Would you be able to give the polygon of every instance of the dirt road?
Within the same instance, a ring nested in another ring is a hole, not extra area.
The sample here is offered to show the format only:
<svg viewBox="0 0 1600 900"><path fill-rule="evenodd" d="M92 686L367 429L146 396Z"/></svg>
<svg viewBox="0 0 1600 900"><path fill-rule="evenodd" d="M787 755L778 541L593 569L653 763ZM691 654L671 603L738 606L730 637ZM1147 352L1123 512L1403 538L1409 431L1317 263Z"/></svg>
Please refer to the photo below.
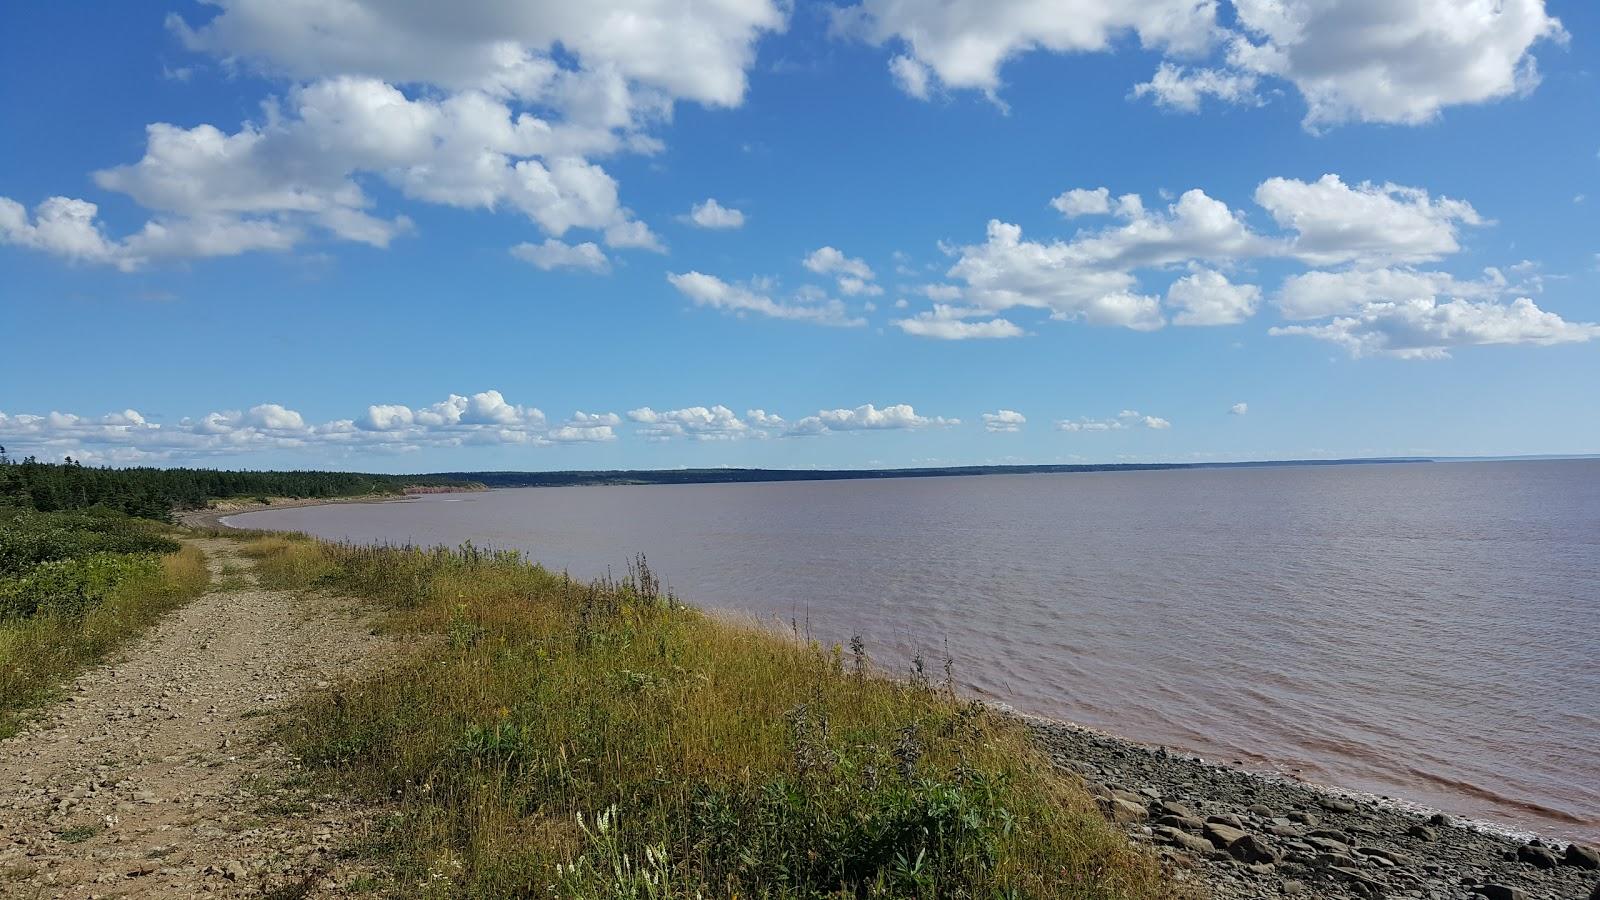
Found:
<svg viewBox="0 0 1600 900"><path fill-rule="evenodd" d="M342 896L367 878L352 862L337 860L331 850L368 826L374 814L331 796L318 796L284 749L269 737L272 710L377 663L388 649L349 602L259 589L248 559L236 557L230 540L197 541L206 552L214 578L211 592L170 616L110 663L85 673L69 687L70 695L23 732L0 744L0 896L34 898L238 896Z"/></svg>

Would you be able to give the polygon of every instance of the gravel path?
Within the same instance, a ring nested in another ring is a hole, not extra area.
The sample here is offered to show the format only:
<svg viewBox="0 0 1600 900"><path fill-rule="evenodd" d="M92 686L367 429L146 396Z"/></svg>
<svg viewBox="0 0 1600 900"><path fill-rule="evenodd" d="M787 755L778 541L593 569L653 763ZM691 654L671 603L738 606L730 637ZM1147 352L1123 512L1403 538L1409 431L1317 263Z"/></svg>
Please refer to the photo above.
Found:
<svg viewBox="0 0 1600 900"><path fill-rule="evenodd" d="M0 897L54 898L220 896L339 896L368 877L352 863L336 858L333 848L359 835L373 815L338 798L316 795L285 750L269 738L267 716L304 692L324 689L392 653L348 601L258 589L248 559L236 557L233 541L199 540L213 574L213 591L172 614L124 651L121 659L83 674L70 688L70 695L23 732L0 744Z"/></svg>

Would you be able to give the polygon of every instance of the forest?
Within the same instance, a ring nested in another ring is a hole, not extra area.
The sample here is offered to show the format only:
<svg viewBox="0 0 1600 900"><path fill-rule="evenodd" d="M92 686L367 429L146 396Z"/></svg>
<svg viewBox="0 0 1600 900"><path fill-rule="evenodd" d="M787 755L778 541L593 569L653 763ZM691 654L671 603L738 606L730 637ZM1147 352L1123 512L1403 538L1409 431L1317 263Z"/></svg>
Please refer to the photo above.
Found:
<svg viewBox="0 0 1600 900"><path fill-rule="evenodd" d="M135 516L165 521L174 510L202 508L215 499L264 497L317 498L401 493L407 487L467 487L465 480L447 476L408 476L319 471L240 471L191 468L115 468L87 466L68 457L64 463L41 462L30 456L14 461L0 446L0 505L50 512L101 507Z"/></svg>

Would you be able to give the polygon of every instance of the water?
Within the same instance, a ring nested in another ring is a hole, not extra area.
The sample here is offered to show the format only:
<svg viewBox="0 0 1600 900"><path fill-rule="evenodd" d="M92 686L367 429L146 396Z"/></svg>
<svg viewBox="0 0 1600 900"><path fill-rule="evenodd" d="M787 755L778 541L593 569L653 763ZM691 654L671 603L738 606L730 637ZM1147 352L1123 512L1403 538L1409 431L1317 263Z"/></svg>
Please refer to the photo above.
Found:
<svg viewBox="0 0 1600 900"><path fill-rule="evenodd" d="M332 539L519 547L551 567L587 577L621 570L632 553L643 552L680 595L698 604L792 622L830 644L861 634L875 660L897 668L920 649L936 670L949 650L957 680L972 695L1227 761L1406 800L1552 837L1600 838L1600 459L1068 474L762 484L548 488L430 496L403 502L273 510L234 517L235 524L305 531Z"/></svg>

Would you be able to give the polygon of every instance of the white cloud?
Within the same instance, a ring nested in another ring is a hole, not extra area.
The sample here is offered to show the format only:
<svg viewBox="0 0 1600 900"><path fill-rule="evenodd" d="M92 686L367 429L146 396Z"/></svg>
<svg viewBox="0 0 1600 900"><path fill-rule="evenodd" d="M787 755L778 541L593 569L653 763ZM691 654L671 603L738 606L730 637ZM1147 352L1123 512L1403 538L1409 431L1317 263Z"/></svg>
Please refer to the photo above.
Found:
<svg viewBox="0 0 1600 900"><path fill-rule="evenodd" d="M610 247L661 250L660 241L620 202L617 183L591 156L660 151L651 129L668 120L678 100L728 108L742 102L759 37L786 27L784 8L770 0L725 0L712 4L672 0L616 0L587 4L472 4L448 10L370 0L217 0L218 13L197 24L169 15L168 25L191 50L216 56L226 71L242 68L292 82L282 99L264 102L261 119L230 132L210 124L186 127L160 122L149 125L142 159L95 173L101 188L127 194L153 213L152 221L122 245L94 244L93 205L47 210L45 222L33 225L7 206L0 238L73 258L134 268L149 258L223 255L293 246L311 234L383 247L414 228L405 215L377 215L365 185L381 179L407 200L464 208L521 212L554 239L575 228L598 231ZM75 217L70 223L50 218L61 210Z"/></svg>
<svg viewBox="0 0 1600 900"><path fill-rule="evenodd" d="M520 243L511 248L510 253L515 257L547 271L559 268L573 268L599 273L609 271L610 263L604 252L593 242L571 245L554 238L548 238L541 245L527 242Z"/></svg>
<svg viewBox="0 0 1600 900"><path fill-rule="evenodd" d="M1230 45L1229 59L1238 70L1285 78L1296 86L1308 105L1305 123L1311 128L1351 121L1417 124L1431 120L1448 106L1480 103L1524 93L1536 86L1539 77L1530 49L1541 40L1564 40L1560 22L1546 13L1544 0L1505 0L1463 3L1448 0L1391 0L1355 3L1332 0L1233 0L1244 34Z"/></svg>
<svg viewBox="0 0 1600 900"><path fill-rule="evenodd" d="M880 409L869 403L852 409L843 408L819 411L816 415L803 418L793 423L786 434L800 436L846 431L915 429L960 425L960 419L921 416L908 404L895 404Z"/></svg>
<svg viewBox="0 0 1600 900"><path fill-rule="evenodd" d="M48 198L36 206L32 222L22 204L6 197L0 197L0 241L40 250L75 261L94 263L112 263L121 261L122 251L105 237L97 220L98 206L86 201L57 196Z"/></svg>
<svg viewBox="0 0 1600 900"><path fill-rule="evenodd" d="M1019 412L1006 409L1001 409L991 413L982 413L982 419L986 431L993 433L1013 433L1021 431L1026 422L1026 417Z"/></svg>
<svg viewBox="0 0 1600 900"><path fill-rule="evenodd" d="M1229 410L1229 414L1235 416L1243 416L1248 414L1249 408L1247 403L1243 402L1239 402L1232 405Z"/></svg>
<svg viewBox="0 0 1600 900"><path fill-rule="evenodd" d="M1379 185L1364 182L1351 188L1336 175L1328 174L1311 183L1279 177L1267 179L1255 191L1255 201L1269 212L1279 225L1296 232L1291 251L1306 262L1322 265L1359 260L1371 262L1418 262L1434 260L1459 250L1458 225L1484 225L1484 221L1469 203L1442 197L1435 200L1425 190L1391 184Z"/></svg>
<svg viewBox="0 0 1600 900"><path fill-rule="evenodd" d="M753 313L770 317L833 326L858 326L866 324L863 319L849 315L842 302L832 299L781 302L749 288L731 284L713 276L694 271L684 273L668 273L667 279L678 291L691 299L694 304L737 314Z"/></svg>
<svg viewBox="0 0 1600 900"><path fill-rule="evenodd" d="M1093 189L1071 189L1052 199L1049 204L1064 216L1070 218L1088 215L1102 215L1110 212L1110 203L1109 190L1104 187Z"/></svg>
<svg viewBox="0 0 1600 900"><path fill-rule="evenodd" d="M1533 285L1512 286L1500 270L1488 269L1481 280L1465 281L1445 272L1398 268L1379 268L1336 271L1311 271L1286 278L1273 299L1284 317L1291 319L1308 319L1357 312L1370 302L1431 300L1440 294L1455 298L1490 299L1513 290L1525 290Z"/></svg>
<svg viewBox="0 0 1600 900"><path fill-rule="evenodd" d="M1009 338L1022 336L1025 332L1018 326L1006 319L997 317L986 320L969 320L970 316L981 315L981 310L964 309L936 303L932 310L920 313L910 318L894 320L893 324L904 332L911 335L948 340Z"/></svg>
<svg viewBox="0 0 1600 900"><path fill-rule="evenodd" d="M545 446L557 443L613 440L619 416L578 412L563 425L551 429L540 409L509 403L500 392L491 390L465 396L452 394L445 400L417 410L402 404L374 404L358 417L312 424L298 411L277 403L258 404L245 411L223 411L161 424L131 409L96 418L58 412L41 415L0 413L0 445L49 458L67 456L121 463L199 460L271 450L315 453L322 460L330 453L408 452L422 448L505 444Z"/></svg>
<svg viewBox="0 0 1600 900"><path fill-rule="evenodd" d="M714 106L737 106L742 100L759 36L785 28L783 7L768 0L727 0L707 4L682 0L619 0L582 4L523 4L477 3L444 8L368 0L287 3L282 0L221 0L222 13L195 28L174 15L168 22L189 47L228 60L248 61L268 70L307 80L350 72L395 83L429 83L453 91L472 91L533 101L565 92L574 116L585 106L597 107L591 115L617 115L617 110L595 103L597 95L634 104L655 102L657 96L676 97ZM556 56L558 45L576 64L565 68Z"/></svg>
<svg viewBox="0 0 1600 900"><path fill-rule="evenodd" d="M709 229L737 229L744 225L745 215L739 210L722 206L715 198L709 198L703 202L693 206L685 219L698 227Z"/></svg>
<svg viewBox="0 0 1600 900"><path fill-rule="evenodd" d="M1195 272L1177 280L1167 290L1167 305L1176 311L1172 320L1176 326L1205 326L1237 324L1253 316L1260 302L1261 292L1256 285L1231 283L1225 276L1214 270L1198 268Z"/></svg>
<svg viewBox="0 0 1600 900"><path fill-rule="evenodd" d="M727 440L769 436L768 428L781 426L782 420L777 417L770 417L760 410L751 411L752 422L747 422L726 406L716 405L711 407L697 406L673 410L657 411L645 406L628 412L628 418L636 424L635 431L651 441L664 441L676 438L686 438L703 441L712 440Z"/></svg>
<svg viewBox="0 0 1600 900"><path fill-rule="evenodd" d="M926 100L930 94L930 82L932 74L927 66L910 56L901 55L891 58L889 65L891 74L896 84L906 93L914 98Z"/></svg>
<svg viewBox="0 0 1600 900"><path fill-rule="evenodd" d="M1461 299L1439 302L1432 298L1367 304L1355 315L1337 317L1325 324L1274 327L1268 331L1273 335L1299 335L1325 339L1343 347L1353 356L1383 355L1411 359L1435 359L1448 357L1451 349L1466 346L1504 344L1548 345L1583 342L1600 337L1600 324L1568 322L1556 313L1540 309L1531 299L1523 297L1509 304Z"/></svg>
<svg viewBox="0 0 1600 900"><path fill-rule="evenodd" d="M1171 427L1170 421L1160 417L1145 415L1133 410L1124 410L1115 417L1102 419L1084 418L1056 421L1057 430L1072 432L1101 432L1137 429L1165 430Z"/></svg>
<svg viewBox="0 0 1600 900"><path fill-rule="evenodd" d="M1135 36L1143 47L1190 52L1209 46L1215 29L1215 2L1208 0L1069 0L1065 3L1036 0L866 0L860 6L841 9L835 15L835 29L877 44L891 42L904 49L904 62L891 65L898 82L914 96L925 97L933 80L955 89L977 89L993 95L1001 86L999 69L1006 61L1034 50L1065 52L1105 51L1122 35ZM914 69L921 76L907 76Z"/></svg>
<svg viewBox="0 0 1600 900"><path fill-rule="evenodd" d="M806 269L821 275L831 275L836 278L838 289L847 296L865 295L876 296L883 294L883 288L874 283L876 275L869 265L861 259L849 257L832 246L824 246L814 251L802 261Z"/></svg>
<svg viewBox="0 0 1600 900"><path fill-rule="evenodd" d="M1099 231L1081 232L1070 241L1034 242L1023 240L1021 227L996 220L989 221L986 243L958 248L959 259L947 274L964 283L963 297L970 306L995 312L1019 306L1051 310L1053 318L1145 330L1159 329L1164 323L1158 297L1136 293L1138 282L1132 271L1194 260L1226 260L1273 253L1273 243L1251 232L1237 213L1199 190L1187 191L1164 211L1148 212L1136 194L1119 198L1117 211L1123 222Z"/></svg>
<svg viewBox="0 0 1600 900"><path fill-rule="evenodd" d="M1232 0L1231 27L1219 23L1220 0L869 0L835 12L835 31L895 47L890 74L906 93L927 100L935 83L997 97L1004 63L1035 50L1059 53L1106 52L1135 43L1164 57L1153 78L1133 91L1174 109L1195 110L1207 96L1229 103L1257 103L1262 80L1279 80L1294 85L1308 106L1304 122L1309 130L1351 121L1415 124L1430 121L1447 107L1481 103L1529 92L1539 81L1532 50L1541 40L1564 41L1566 34L1541 0L1463 3L1458 0L1388 0L1381 2L1334 0ZM1215 60L1215 65L1189 67L1196 60Z"/></svg>
<svg viewBox="0 0 1600 900"><path fill-rule="evenodd" d="M1233 72L1211 68L1191 69L1163 61L1150 81L1136 85L1132 95L1139 98L1151 97L1159 107L1190 113L1199 112L1203 99L1209 96L1223 103L1233 105L1260 105L1261 101L1257 94L1259 78L1252 73Z"/></svg>

